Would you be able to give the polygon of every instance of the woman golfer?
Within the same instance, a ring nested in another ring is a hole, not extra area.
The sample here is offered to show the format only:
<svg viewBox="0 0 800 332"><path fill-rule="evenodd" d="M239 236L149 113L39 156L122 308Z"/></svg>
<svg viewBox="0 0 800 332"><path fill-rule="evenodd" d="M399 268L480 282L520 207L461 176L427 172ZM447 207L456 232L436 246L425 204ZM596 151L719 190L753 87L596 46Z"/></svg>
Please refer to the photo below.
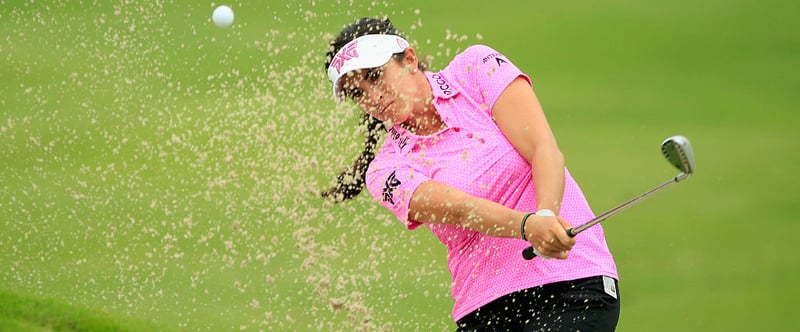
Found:
<svg viewBox="0 0 800 332"><path fill-rule="evenodd" d="M352 100L363 110L368 132L364 153L338 179L338 184L323 195L337 201L355 197L365 185L376 201L393 212L409 230L424 225L447 247L449 268L452 276L453 316L459 331L614 331L619 317L619 298L616 267L599 225L584 231L577 240L567 236L565 229L592 219L594 215L579 187L565 168L564 160L532 87L530 78L499 52L483 45L474 45L455 56L443 70L434 73L421 66L417 53L387 19L364 18L343 29L327 50L326 67L336 98ZM532 245L540 256L532 260L524 260L520 251ZM379 131L385 131L386 139L378 146Z"/></svg>

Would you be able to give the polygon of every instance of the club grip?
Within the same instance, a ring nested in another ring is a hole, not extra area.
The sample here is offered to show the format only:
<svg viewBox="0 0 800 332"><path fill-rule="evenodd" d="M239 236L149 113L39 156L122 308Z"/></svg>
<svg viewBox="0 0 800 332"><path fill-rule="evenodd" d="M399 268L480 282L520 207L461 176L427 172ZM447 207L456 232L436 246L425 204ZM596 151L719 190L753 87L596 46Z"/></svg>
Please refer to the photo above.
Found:
<svg viewBox="0 0 800 332"><path fill-rule="evenodd" d="M531 246L527 248L526 248L522 251L522 255L525 260L530 260L536 257L537 255L533 247ZM570 228L566 230L567 235L574 238L574 237L578 234L574 232L574 228Z"/></svg>
<svg viewBox="0 0 800 332"><path fill-rule="evenodd" d="M537 256L532 246L527 248L526 248L522 251L522 255L525 260L530 260L536 257Z"/></svg>

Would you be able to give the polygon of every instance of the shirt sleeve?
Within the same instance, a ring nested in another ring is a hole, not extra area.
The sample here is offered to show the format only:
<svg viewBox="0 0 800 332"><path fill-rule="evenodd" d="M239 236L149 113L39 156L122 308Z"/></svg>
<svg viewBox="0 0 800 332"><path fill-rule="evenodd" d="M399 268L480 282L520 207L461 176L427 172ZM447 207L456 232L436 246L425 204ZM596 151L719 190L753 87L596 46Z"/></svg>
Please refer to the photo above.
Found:
<svg viewBox="0 0 800 332"><path fill-rule="evenodd" d="M421 222L409 219L409 205L414 192L423 182L431 179L408 164L402 156L398 156L392 147L384 145L378 153L368 169L366 176L366 186L371 196L380 204L390 210L407 229L412 230L420 226Z"/></svg>
<svg viewBox="0 0 800 332"><path fill-rule="evenodd" d="M473 45L455 57L448 68L465 93L478 103L483 110L490 114L494 104L510 83L518 77L522 77L531 84L531 79L502 54L492 48L485 45Z"/></svg>

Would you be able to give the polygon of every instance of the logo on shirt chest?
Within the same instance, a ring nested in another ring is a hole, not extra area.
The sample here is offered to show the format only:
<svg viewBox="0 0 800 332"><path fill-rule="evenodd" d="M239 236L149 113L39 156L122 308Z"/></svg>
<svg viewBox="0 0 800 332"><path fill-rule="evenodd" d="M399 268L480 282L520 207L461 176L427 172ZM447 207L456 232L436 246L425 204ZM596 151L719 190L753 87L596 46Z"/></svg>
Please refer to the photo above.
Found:
<svg viewBox="0 0 800 332"><path fill-rule="evenodd" d="M409 140L409 136L404 136L393 127L388 130L388 133L390 136L396 143L399 149L402 151L403 149L407 144Z"/></svg>
<svg viewBox="0 0 800 332"><path fill-rule="evenodd" d="M382 193L384 202L388 202L395 205L393 194L396 188L400 186L401 182L396 177L396 171L392 171L385 182L385 185Z"/></svg>

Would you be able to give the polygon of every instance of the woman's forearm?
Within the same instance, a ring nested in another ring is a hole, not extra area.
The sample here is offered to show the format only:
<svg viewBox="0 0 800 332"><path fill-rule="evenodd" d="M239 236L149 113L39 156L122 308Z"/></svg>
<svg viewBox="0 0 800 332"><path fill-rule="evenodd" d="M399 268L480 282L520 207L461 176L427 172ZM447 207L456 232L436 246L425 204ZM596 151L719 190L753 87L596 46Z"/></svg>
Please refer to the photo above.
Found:
<svg viewBox="0 0 800 332"><path fill-rule="evenodd" d="M427 223L456 225L474 230L488 235L498 237L521 238L520 223L525 212L512 209L492 201L472 196L456 188L433 181L427 181L419 186L415 192L410 203L409 215L411 219Z"/></svg>

